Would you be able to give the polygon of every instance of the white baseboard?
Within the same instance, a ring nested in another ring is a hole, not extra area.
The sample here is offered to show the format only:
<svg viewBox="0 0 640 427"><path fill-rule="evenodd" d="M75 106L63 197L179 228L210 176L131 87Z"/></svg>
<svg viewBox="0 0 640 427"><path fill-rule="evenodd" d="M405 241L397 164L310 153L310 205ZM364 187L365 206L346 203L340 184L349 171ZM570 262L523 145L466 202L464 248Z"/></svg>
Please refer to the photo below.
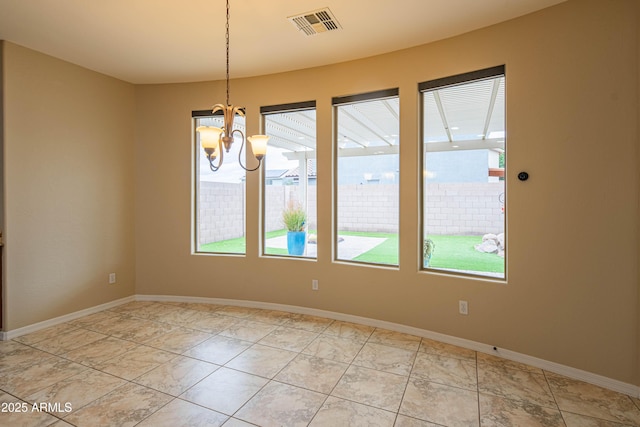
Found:
<svg viewBox="0 0 640 427"><path fill-rule="evenodd" d="M0 340L4 341L8 340L49 327L70 321L114 307L135 300L135 296L130 296L109 302L61 316L16 329L0 333Z"/></svg>
<svg viewBox="0 0 640 427"><path fill-rule="evenodd" d="M484 353L498 356L513 361L522 363L571 378L582 381L634 397L640 398L640 387L609 378L603 376L505 349L496 349L490 345L391 322L352 315L311 308L281 304L253 301L198 297L155 295L135 295L96 306L17 329L5 332L0 332L0 340L8 340L49 327L69 321L132 301L185 302L215 304L284 311L301 314L306 314L396 331L426 338Z"/></svg>

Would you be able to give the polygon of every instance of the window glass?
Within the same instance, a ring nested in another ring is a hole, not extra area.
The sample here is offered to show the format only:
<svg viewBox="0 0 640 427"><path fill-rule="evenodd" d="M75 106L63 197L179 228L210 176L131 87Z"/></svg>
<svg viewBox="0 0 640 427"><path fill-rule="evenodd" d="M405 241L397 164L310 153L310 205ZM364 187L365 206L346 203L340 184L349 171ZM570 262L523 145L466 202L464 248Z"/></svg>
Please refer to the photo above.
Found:
<svg viewBox="0 0 640 427"><path fill-rule="evenodd" d="M266 133L270 138L265 159L264 188L264 247L263 254L268 255L293 256L312 258L317 258L316 171L316 118L315 109L287 111L266 114L264 118Z"/></svg>
<svg viewBox="0 0 640 427"><path fill-rule="evenodd" d="M390 265L398 265L399 228L399 101L396 89L391 96L342 102L334 100L337 113L337 240L336 259L346 261Z"/></svg>
<svg viewBox="0 0 640 427"><path fill-rule="evenodd" d="M505 117L505 84L504 69L499 67L496 74L473 79L476 74L459 76L462 81L440 87L436 84L423 91L423 251L423 268L499 278L505 278L506 239L505 234L505 150L506 146Z"/></svg>
<svg viewBox="0 0 640 427"><path fill-rule="evenodd" d="M238 157L242 142L237 132L229 152L224 152L223 163L217 171L213 172L210 167L209 162L200 142L200 135L196 132L195 140L196 208L195 246L197 252L240 254L245 254L246 250L245 233L245 188L246 172L239 164ZM210 117L199 117L195 119L195 127L208 126L223 127L223 117L217 115ZM245 118L237 115L234 120L234 129L239 129L245 134ZM242 152L244 165L246 142ZM218 159L213 164L217 165Z"/></svg>

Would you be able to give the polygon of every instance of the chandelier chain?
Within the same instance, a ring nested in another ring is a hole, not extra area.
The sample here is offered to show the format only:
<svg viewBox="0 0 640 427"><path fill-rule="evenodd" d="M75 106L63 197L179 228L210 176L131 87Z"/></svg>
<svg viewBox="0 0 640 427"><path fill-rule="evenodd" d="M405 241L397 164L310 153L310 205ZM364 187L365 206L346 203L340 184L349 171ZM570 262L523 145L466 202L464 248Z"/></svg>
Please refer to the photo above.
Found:
<svg viewBox="0 0 640 427"><path fill-rule="evenodd" d="M230 77L229 68L229 48L230 42L229 27L230 11L229 0L227 0L226 3L226 105L230 105L230 98L229 94L230 90L230 85L229 81Z"/></svg>

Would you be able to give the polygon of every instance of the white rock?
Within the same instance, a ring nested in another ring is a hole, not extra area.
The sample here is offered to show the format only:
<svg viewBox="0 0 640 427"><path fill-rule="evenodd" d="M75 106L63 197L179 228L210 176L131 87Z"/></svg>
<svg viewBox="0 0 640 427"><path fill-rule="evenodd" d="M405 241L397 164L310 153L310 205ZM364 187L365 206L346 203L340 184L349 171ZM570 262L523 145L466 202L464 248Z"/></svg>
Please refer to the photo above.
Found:
<svg viewBox="0 0 640 427"><path fill-rule="evenodd" d="M486 241L476 246L475 245L475 249L481 252L490 253L497 253L498 251L498 246L492 241Z"/></svg>

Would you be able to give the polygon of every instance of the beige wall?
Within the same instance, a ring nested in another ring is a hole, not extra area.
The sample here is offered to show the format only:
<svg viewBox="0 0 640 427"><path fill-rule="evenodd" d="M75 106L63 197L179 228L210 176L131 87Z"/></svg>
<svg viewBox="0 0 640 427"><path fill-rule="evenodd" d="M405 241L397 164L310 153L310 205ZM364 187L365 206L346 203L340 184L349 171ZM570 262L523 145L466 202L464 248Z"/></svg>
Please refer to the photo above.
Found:
<svg viewBox="0 0 640 427"><path fill-rule="evenodd" d="M249 134L258 132L259 106L316 99L317 103L318 154L318 261L259 258L259 174L247 176L247 257L192 256L191 112L224 100L224 82L138 86L134 87L8 43L4 45L5 129L4 152L7 309L5 330L15 328L136 293L244 299L311 307L400 323L497 346L639 385L639 227L640 147L638 6L634 0L572 0L547 10L452 39L363 60L288 73L232 81L231 102L247 107ZM507 179L508 283L501 283L419 272L418 145L418 82L502 64L507 66L508 175ZM394 87L400 87L401 171L400 269L386 269L332 263L332 130L331 97ZM470 316L457 315L457 300L469 300ZM120 285L109 287L105 279L110 270L118 272ZM527 170L532 177L525 184L514 178L519 170ZM319 278L320 290L312 293L310 280Z"/></svg>
<svg viewBox="0 0 640 427"><path fill-rule="evenodd" d="M138 104L136 246L136 291L140 293L245 299L311 307L395 322L494 345L638 385L638 209L637 4L633 1L578 0L452 39L368 59L319 68L232 81L231 102L247 107L249 133L257 133L259 106L316 99L318 128L318 262L259 258L259 174L249 174L247 185L247 257L191 256L191 110L204 109L224 99L222 83L136 86ZM417 82L506 63L508 151L508 284L418 272L418 105ZM386 269L331 263L332 212L331 207L331 97L396 87L401 91L401 207L400 270ZM457 300L469 300L470 316L457 315ZM519 170L529 171L531 179L524 183L514 178ZM319 279L320 291L311 292L311 279Z"/></svg>
<svg viewBox="0 0 640 427"><path fill-rule="evenodd" d="M135 263L133 215L134 211L134 130L135 94L133 85L102 75L4 41L4 197L6 242L5 249L5 330L11 330L134 294ZM118 284L108 285L109 272L116 272Z"/></svg>

